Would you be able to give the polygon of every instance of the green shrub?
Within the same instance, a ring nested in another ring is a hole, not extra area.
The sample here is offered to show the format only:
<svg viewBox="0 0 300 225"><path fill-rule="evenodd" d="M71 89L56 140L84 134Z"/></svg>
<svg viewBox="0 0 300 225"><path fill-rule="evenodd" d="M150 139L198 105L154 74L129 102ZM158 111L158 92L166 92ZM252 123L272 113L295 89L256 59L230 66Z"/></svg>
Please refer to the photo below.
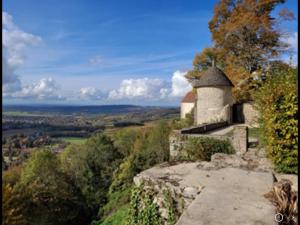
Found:
<svg viewBox="0 0 300 225"><path fill-rule="evenodd" d="M59 155L64 173L66 173L78 188L79 188L85 199L85 203L89 208L90 214L94 216L99 212L99 207L103 207L107 201L107 193L112 180L113 171L118 167L121 160L121 155L114 146L112 140L108 137L102 134L98 134L88 139L84 145L70 145Z"/></svg>
<svg viewBox="0 0 300 225"><path fill-rule="evenodd" d="M297 173L298 162L297 158L298 154L298 122L297 117L298 109L297 102L298 104L297 87L297 70L292 69L280 72L278 72L269 77L260 89L255 95L256 106L260 113L260 122L263 136L263 140L266 150L267 155L273 162L277 171L289 173Z"/></svg>
<svg viewBox="0 0 300 225"><path fill-rule="evenodd" d="M126 225L162 225L162 218L161 218L158 210L158 206L154 201L154 196L149 189L147 192L143 191L143 186L141 185L140 187L136 187L132 189L132 193L131 197L130 208L128 219Z"/></svg>
<svg viewBox="0 0 300 225"><path fill-rule="evenodd" d="M62 225L69 224L77 224L79 225L86 224L88 220L86 208L83 197L80 192L80 191L61 169L61 164L56 155L50 151L44 150L39 150L32 154L21 173L20 181L13 187L13 193L19 206L21 205L22 214L26 220L30 222L29 224L49 225L52 224Z"/></svg>
<svg viewBox="0 0 300 225"><path fill-rule="evenodd" d="M122 153L123 157L127 157L130 153L133 147L134 143L138 136L138 130L130 128L126 128L115 132L112 136L113 142L114 142L114 146Z"/></svg>
<svg viewBox="0 0 300 225"><path fill-rule="evenodd" d="M185 118L183 119L176 119L172 121L172 128L175 129L180 129L189 127L193 126L194 122L194 109L189 113L187 113Z"/></svg>
<svg viewBox="0 0 300 225"><path fill-rule="evenodd" d="M213 138L205 137L192 137L188 139L181 156L181 159L194 161L197 160L203 160L208 161L210 160L212 155L216 153L220 153L233 154L234 150L229 140L218 140Z"/></svg>
<svg viewBox="0 0 300 225"><path fill-rule="evenodd" d="M93 225L125 225L126 223L129 211L129 204L128 204L121 207L115 212L111 215L105 218L102 222L96 221L94 221L90 224Z"/></svg>
<svg viewBox="0 0 300 225"><path fill-rule="evenodd" d="M114 192L109 194L108 199L108 203L102 208L100 208L99 216L103 216L101 217L104 218L108 217L113 214L125 205L129 204L130 200L131 192L132 187L130 186L124 190Z"/></svg>
<svg viewBox="0 0 300 225"><path fill-rule="evenodd" d="M159 122L156 126L143 130L141 129L133 144L132 148L129 155L125 158L116 171L114 172L112 184L111 184L109 193L111 193L125 189L132 184L133 177L137 174L146 169L150 168L155 165L169 160L169 135L171 130L169 126L166 122Z"/></svg>

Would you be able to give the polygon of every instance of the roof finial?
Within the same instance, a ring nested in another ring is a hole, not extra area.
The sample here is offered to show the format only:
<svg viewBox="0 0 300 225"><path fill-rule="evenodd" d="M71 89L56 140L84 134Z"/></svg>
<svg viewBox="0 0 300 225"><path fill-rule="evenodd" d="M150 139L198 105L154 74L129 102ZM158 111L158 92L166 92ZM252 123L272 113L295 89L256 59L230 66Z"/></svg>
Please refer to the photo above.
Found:
<svg viewBox="0 0 300 225"><path fill-rule="evenodd" d="M212 59L212 67L215 67L215 61L216 60Z"/></svg>

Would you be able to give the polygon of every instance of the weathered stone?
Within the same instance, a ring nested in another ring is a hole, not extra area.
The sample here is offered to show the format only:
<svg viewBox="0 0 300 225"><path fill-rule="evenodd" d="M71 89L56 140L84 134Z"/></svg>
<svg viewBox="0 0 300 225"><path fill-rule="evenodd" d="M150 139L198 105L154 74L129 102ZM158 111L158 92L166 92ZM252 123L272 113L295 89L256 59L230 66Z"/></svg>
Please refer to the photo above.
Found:
<svg viewBox="0 0 300 225"><path fill-rule="evenodd" d="M259 112L254 108L253 103L248 102L243 104L243 113L244 119L245 124L249 126L250 127L259 127L258 120L259 116Z"/></svg>
<svg viewBox="0 0 300 225"><path fill-rule="evenodd" d="M233 140L232 144L234 148L235 149L237 154L242 154L246 152L247 151L248 139L248 130L247 126L243 125L238 125L234 127L233 134Z"/></svg>
<svg viewBox="0 0 300 225"><path fill-rule="evenodd" d="M235 224L256 225L260 224L264 225L275 224L274 220L275 208L263 195L271 190L275 179L287 179L291 180L293 184L292 188L297 190L297 175L277 174L273 175L273 168L269 160L257 154L258 149L251 149L242 155L230 155L219 153L213 155L210 162L200 162L172 164L154 167L139 174L134 180L138 184L144 181L153 183L155 187L159 187L159 196L157 201L160 208L164 208L162 202L164 198L163 191L167 187L175 203L176 210L179 215L183 213L178 221L177 225L208 225L212 224L227 225ZM164 209L161 212L166 216Z"/></svg>
<svg viewBox="0 0 300 225"><path fill-rule="evenodd" d="M200 189L197 187L186 187L183 189L182 196L186 198L193 199L200 193Z"/></svg>
<svg viewBox="0 0 300 225"><path fill-rule="evenodd" d="M267 193L272 187L273 183L273 177L271 173L261 172L251 172L235 168L224 168L222 169L213 171L209 171L210 175L209 179L205 179L199 174L205 187L182 215L176 224L177 225L250 225L260 224L265 225L271 225L276 224L274 220L275 208L268 200L263 197L263 194Z"/></svg>

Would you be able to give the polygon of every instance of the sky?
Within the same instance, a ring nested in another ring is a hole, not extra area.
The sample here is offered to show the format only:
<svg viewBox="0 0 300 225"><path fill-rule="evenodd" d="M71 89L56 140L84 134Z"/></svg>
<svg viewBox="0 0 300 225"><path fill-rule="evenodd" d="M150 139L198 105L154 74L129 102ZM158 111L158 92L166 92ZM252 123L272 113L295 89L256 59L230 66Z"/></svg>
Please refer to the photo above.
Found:
<svg viewBox="0 0 300 225"><path fill-rule="evenodd" d="M213 7L219 1L213 0L206 1L188 0L60 0L28 0L24 1L16 0L3 0L2 22L3 74L3 104L60 104L83 105L124 104L178 106L181 99L191 88L184 76L187 71L191 69L194 56L204 48L212 45L208 24L213 14ZM292 49L297 50L298 23L297 0L289 0L284 4L277 8L274 13L285 7L294 13L296 20L282 24L282 29L290 34L284 39L291 44ZM288 60L287 54L283 59Z"/></svg>

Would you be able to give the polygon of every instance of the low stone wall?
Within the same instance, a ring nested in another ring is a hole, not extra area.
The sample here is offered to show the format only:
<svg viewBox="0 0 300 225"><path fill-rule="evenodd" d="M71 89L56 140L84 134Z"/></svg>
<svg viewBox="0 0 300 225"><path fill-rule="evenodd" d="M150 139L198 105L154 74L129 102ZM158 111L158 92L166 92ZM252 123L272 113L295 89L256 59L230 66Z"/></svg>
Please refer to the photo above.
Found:
<svg viewBox="0 0 300 225"><path fill-rule="evenodd" d="M246 102L248 103L243 103L243 107L244 123L250 127L259 127L258 120L259 116L259 112L254 108L253 103L252 103Z"/></svg>
<svg viewBox="0 0 300 225"><path fill-rule="evenodd" d="M182 134L180 130L174 130L171 134L169 138L170 146L170 156L171 160L175 160L179 159L181 154L184 149L188 139L194 137L207 137L214 138L220 140L229 140L235 150L236 154L242 154L246 152L247 151L248 137L248 130L247 126L243 125L238 125L233 128L233 133L229 134L222 135L204 134Z"/></svg>
<svg viewBox="0 0 300 225"><path fill-rule="evenodd" d="M181 134L198 134L203 133L214 130L220 128L222 128L228 126L228 122L226 120L225 122L221 122L206 124L201 125L193 127L181 129Z"/></svg>

